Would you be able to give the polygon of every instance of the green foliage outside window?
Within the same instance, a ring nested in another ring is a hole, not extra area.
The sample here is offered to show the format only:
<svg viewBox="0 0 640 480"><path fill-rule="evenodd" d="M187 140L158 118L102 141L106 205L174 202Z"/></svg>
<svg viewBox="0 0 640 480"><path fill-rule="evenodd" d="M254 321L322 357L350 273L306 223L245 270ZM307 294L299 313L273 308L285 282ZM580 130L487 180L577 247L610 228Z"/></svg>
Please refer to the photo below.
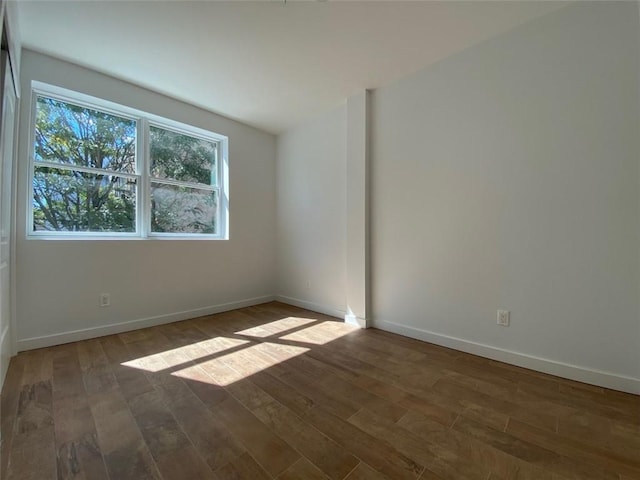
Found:
<svg viewBox="0 0 640 480"><path fill-rule="evenodd" d="M217 207L215 192L178 185L163 184L161 180L170 180L205 185L216 185L216 144L211 142L152 126L150 130L151 188L151 231L166 233L215 233L215 223Z"/></svg>
<svg viewBox="0 0 640 480"><path fill-rule="evenodd" d="M136 204L139 184L136 166L137 121L38 95L36 109L33 185L33 231L100 232L136 232ZM216 233L217 193L211 186L217 186L217 143L152 126L149 130L151 166L150 198L144 201L150 203L151 232L188 233Z"/></svg>
<svg viewBox="0 0 640 480"><path fill-rule="evenodd" d="M36 166L33 179L33 212L34 230L75 231L104 231L135 232L135 183L126 187L122 177L117 177L117 173L135 173L136 122L86 108L43 97L38 97L36 111L35 146L35 161L57 163L67 168L56 169ZM71 169L81 167L113 171L111 175L90 173Z"/></svg>

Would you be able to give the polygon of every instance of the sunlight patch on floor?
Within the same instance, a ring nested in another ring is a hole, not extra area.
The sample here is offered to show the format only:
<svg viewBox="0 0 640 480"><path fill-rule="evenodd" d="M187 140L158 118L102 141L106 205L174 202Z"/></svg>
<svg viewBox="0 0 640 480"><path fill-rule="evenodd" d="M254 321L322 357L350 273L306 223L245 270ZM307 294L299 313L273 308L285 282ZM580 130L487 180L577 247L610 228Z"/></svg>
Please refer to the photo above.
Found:
<svg viewBox="0 0 640 480"><path fill-rule="evenodd" d="M359 329L356 327L337 322L330 321L326 321L319 324L314 325L302 330L280 337L283 340L321 345L334 341Z"/></svg>
<svg viewBox="0 0 640 480"><path fill-rule="evenodd" d="M235 332L236 334L257 337L261 338L275 335L296 328L316 322L317 320L307 318L290 317L271 322L247 329Z"/></svg>
<svg viewBox="0 0 640 480"><path fill-rule="evenodd" d="M172 375L182 378L201 382L205 380L202 375L203 370L209 377L209 383L221 386L226 386L302 354L310 350L309 348L286 345L285 346L267 342L267 343L249 346L240 350L173 372ZM278 356L273 356L266 350L264 346L276 346L278 350Z"/></svg>
<svg viewBox="0 0 640 480"><path fill-rule="evenodd" d="M219 336L142 357L122 363L122 365L154 373L163 372L181 378L218 385L223 387L273 367L307 352L315 345L324 345L360 329L337 321L320 321L316 319L293 317L288 317L257 326L235 332L229 336ZM234 338L234 334L265 339L257 343L251 339Z"/></svg>
<svg viewBox="0 0 640 480"><path fill-rule="evenodd" d="M177 366L188 361L196 361L200 358L215 354L247 344L249 340L233 339L221 337L217 337L150 355L142 357L122 363L122 365L154 373ZM194 355L195 350L198 354Z"/></svg>

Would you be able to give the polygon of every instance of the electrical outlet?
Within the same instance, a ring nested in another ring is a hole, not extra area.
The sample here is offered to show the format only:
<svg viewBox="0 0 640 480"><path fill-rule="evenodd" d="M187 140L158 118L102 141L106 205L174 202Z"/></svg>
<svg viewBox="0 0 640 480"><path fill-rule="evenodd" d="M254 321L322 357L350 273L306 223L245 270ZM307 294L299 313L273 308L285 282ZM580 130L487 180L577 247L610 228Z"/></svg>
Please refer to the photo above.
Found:
<svg viewBox="0 0 640 480"><path fill-rule="evenodd" d="M99 303L100 307L106 307L110 306L110 294L108 293L101 293L99 297Z"/></svg>
<svg viewBox="0 0 640 480"><path fill-rule="evenodd" d="M509 326L510 324L510 312L507 310L498 310L497 313L497 324L503 326Z"/></svg>
<svg viewBox="0 0 640 480"><path fill-rule="evenodd" d="M311 289L311 282L312 281L308 280L306 282L306 289L309 290Z"/></svg>

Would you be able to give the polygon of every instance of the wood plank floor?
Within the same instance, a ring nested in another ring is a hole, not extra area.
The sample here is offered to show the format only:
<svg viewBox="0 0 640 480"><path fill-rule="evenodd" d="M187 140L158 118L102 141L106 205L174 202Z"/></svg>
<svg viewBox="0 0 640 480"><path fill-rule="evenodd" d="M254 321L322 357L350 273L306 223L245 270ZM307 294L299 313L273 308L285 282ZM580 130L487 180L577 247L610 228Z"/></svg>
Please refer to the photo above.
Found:
<svg viewBox="0 0 640 480"><path fill-rule="evenodd" d="M557 378L376 330L358 330L325 316L275 302L231 312L117 335L22 353L12 359L1 398L1 426L0 472L2 479L171 480L349 479L496 480L519 479L566 479L621 480L640 479L640 397Z"/></svg>

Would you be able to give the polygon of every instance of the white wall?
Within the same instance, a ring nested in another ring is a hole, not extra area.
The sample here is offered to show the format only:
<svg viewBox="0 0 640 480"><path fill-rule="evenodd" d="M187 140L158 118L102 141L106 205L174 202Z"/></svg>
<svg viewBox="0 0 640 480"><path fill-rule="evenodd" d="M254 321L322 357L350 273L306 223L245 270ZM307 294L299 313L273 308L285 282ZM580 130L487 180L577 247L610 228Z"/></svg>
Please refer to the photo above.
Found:
<svg viewBox="0 0 640 480"><path fill-rule="evenodd" d="M117 328L131 328L271 299L275 291L275 137L214 114L98 73L26 50L22 58L22 86L23 96L20 128L17 265L17 317L19 348L28 348L114 331L109 325L159 317ZM230 241L155 241L133 240L95 241L25 240L26 218L30 83L33 79L81 92L226 135L229 139L230 191ZM99 308L98 301L99 292L111 292L111 307ZM84 329L93 329L73 335L65 334Z"/></svg>
<svg viewBox="0 0 640 480"><path fill-rule="evenodd" d="M343 106L278 136L277 174L278 250L278 292L282 300L344 318L346 303L345 283L346 225L346 107Z"/></svg>
<svg viewBox="0 0 640 480"><path fill-rule="evenodd" d="M573 374L587 381L607 380L621 388L640 387L639 253L640 249L639 166L639 33L637 3L582 2L551 14L456 55L403 80L375 91L372 100L372 229L373 307L376 326L548 370ZM511 309L511 327L496 326L496 308Z"/></svg>

